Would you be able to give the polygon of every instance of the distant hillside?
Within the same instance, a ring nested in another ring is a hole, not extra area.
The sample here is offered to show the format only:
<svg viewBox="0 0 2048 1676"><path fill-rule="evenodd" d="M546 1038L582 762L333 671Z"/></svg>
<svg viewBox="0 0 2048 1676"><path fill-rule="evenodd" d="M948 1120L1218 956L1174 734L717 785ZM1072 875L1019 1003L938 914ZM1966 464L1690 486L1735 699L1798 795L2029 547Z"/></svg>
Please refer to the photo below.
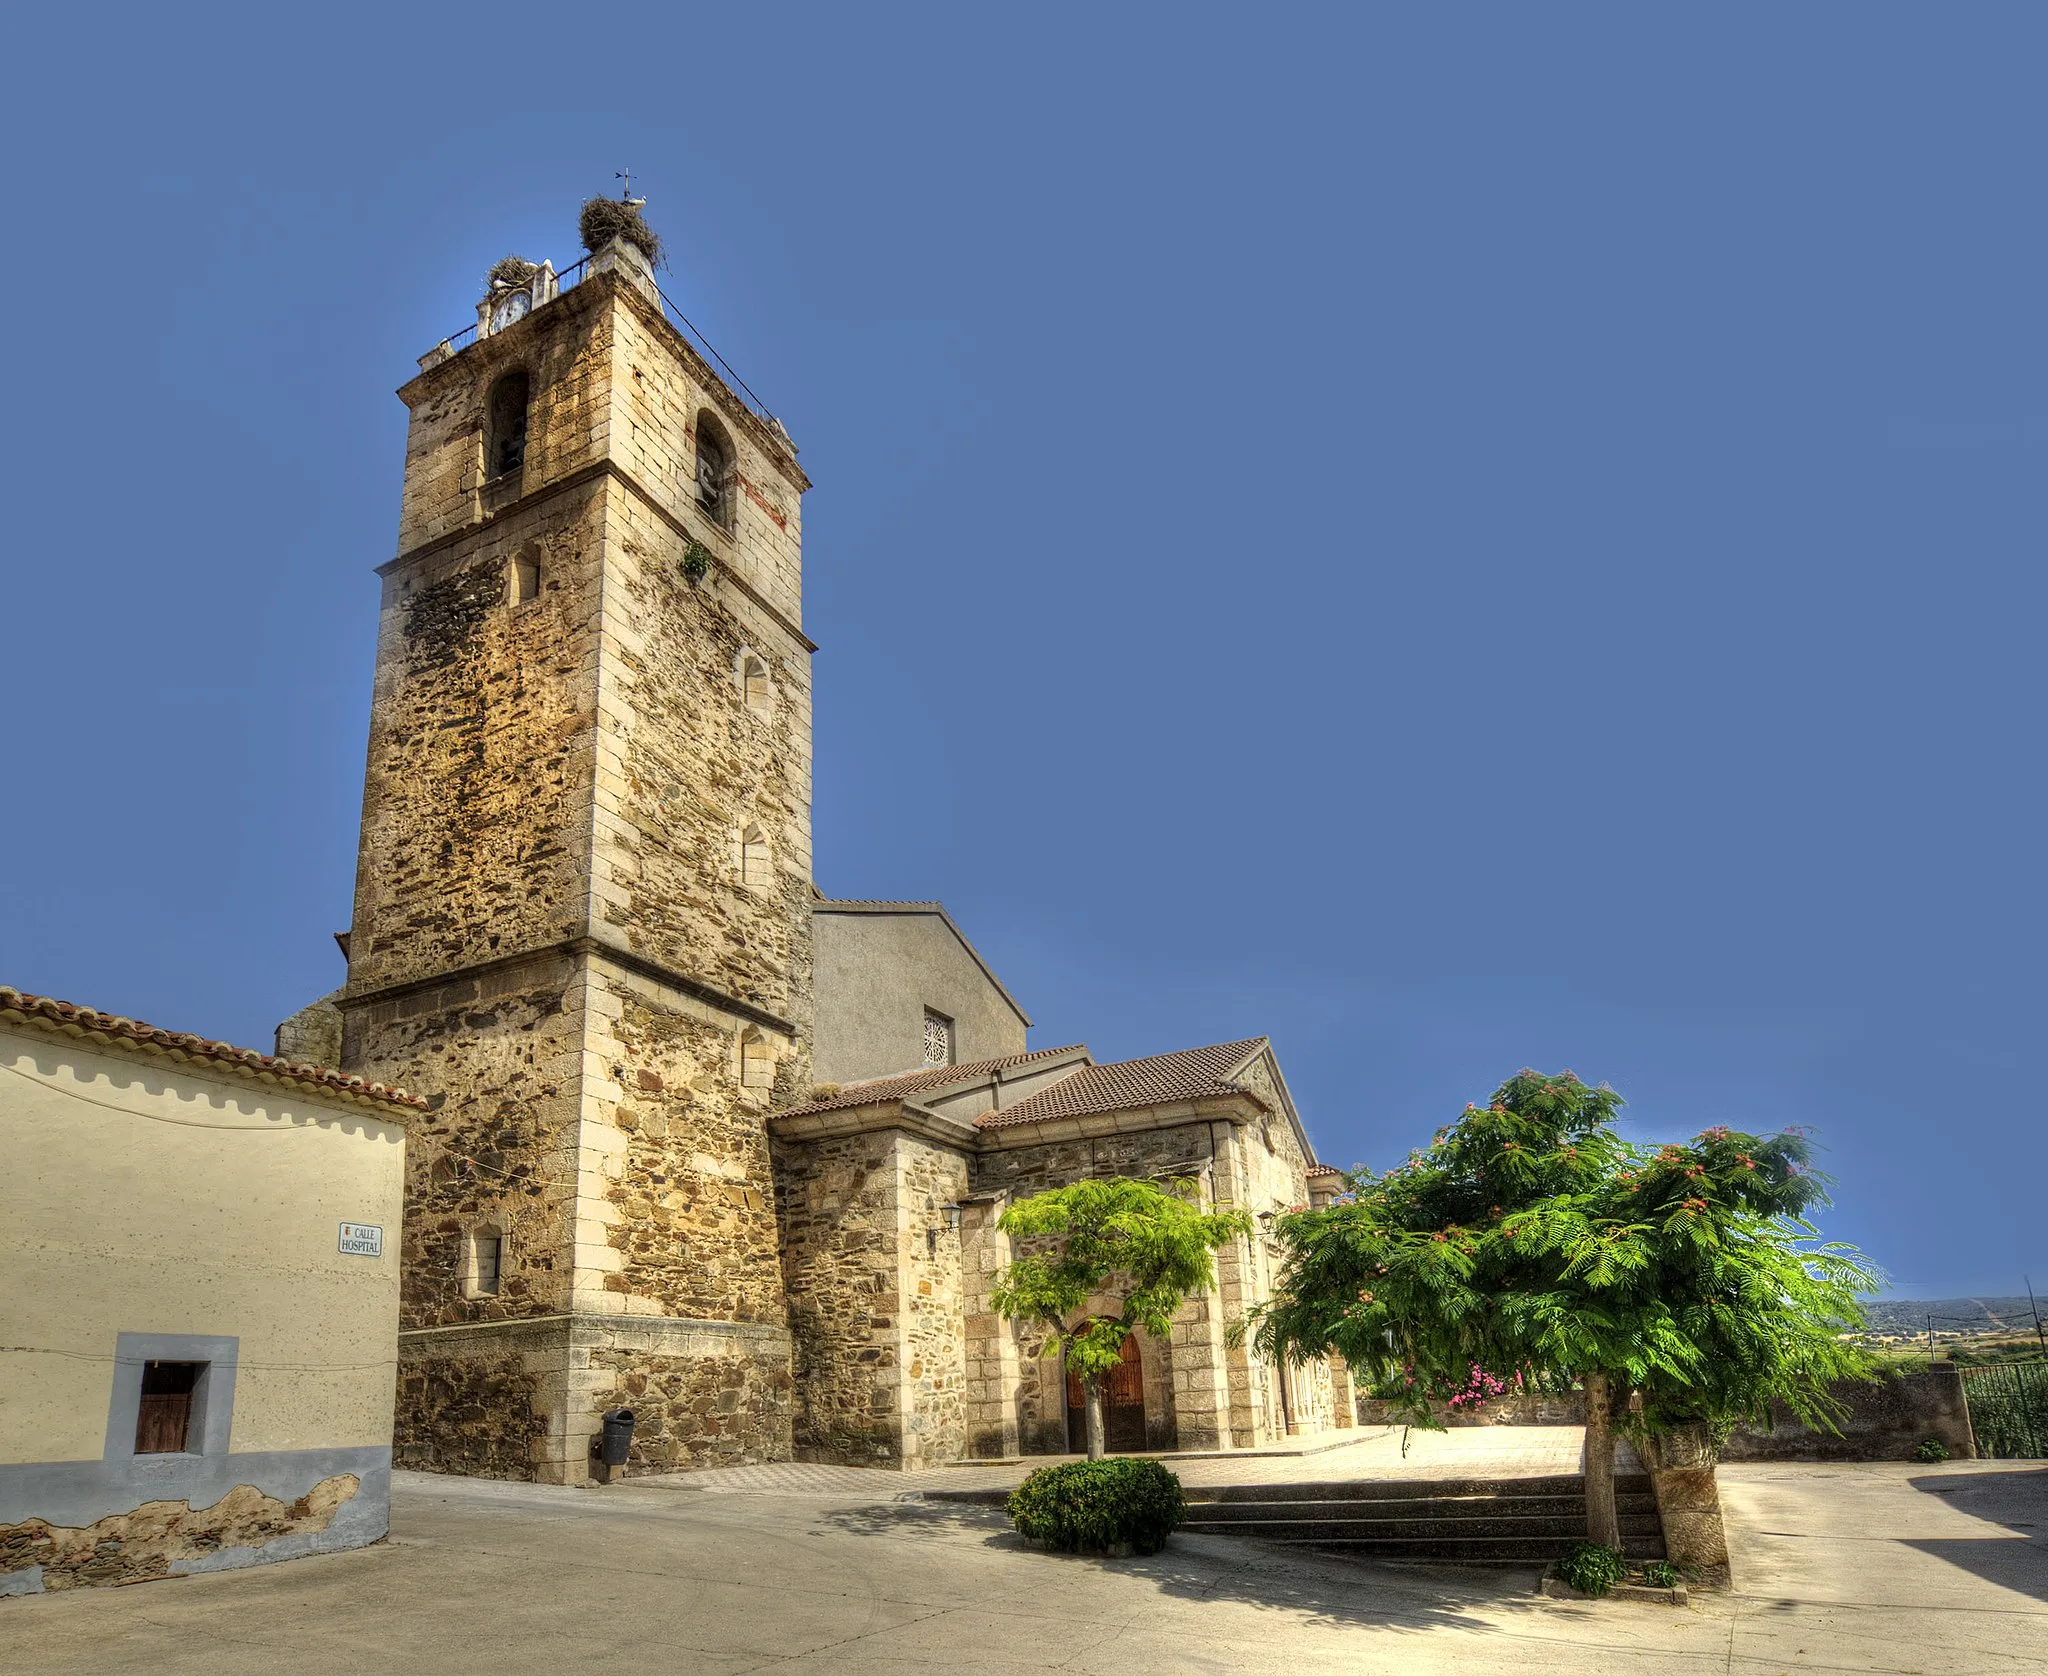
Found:
<svg viewBox="0 0 2048 1676"><path fill-rule="evenodd" d="M1888 1299L1865 1305L1872 1330L1883 1333L1925 1332L1931 1313L1936 1331L1987 1332L2008 1329L2015 1332L2033 1332L2035 1320L2026 1295L2013 1296L1924 1300ZM2043 1319L2048 1322L2048 1301L2044 1301Z"/></svg>

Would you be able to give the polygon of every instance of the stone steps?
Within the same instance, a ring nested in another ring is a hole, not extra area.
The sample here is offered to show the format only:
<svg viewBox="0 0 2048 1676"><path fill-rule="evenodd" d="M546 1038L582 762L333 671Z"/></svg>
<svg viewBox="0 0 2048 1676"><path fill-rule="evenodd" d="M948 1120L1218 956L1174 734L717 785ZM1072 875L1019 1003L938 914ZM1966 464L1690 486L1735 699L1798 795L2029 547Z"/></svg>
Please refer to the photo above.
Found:
<svg viewBox="0 0 2048 1676"><path fill-rule="evenodd" d="M1541 1565L1557 1558L1586 1532L1583 1482L1577 1475L1439 1480L1387 1479L1186 1487L1187 1531L1239 1537L1366 1557L1496 1565ZM1665 1558L1661 1523L1648 1476L1627 1474L1616 1480L1616 1500L1624 1551L1635 1561ZM925 1491L932 1498L1001 1506L1007 1499L1007 1490Z"/></svg>
<svg viewBox="0 0 2048 1676"><path fill-rule="evenodd" d="M1378 1557L1502 1564L1540 1564L1558 1557L1586 1531L1582 1481L1575 1477L1420 1482L1392 1480L1282 1485L1248 1485L1190 1489L1186 1530ZM1633 1560L1664 1557L1661 1524L1647 1477L1617 1480L1617 1504L1623 1547Z"/></svg>
<svg viewBox="0 0 2048 1676"><path fill-rule="evenodd" d="M1583 1481L1577 1474L1530 1477L1503 1477L1423 1480L1406 1478L1357 1479L1186 1487L1188 1501L1236 1501L1435 1499L1459 1497L1582 1497ZM1615 1480L1618 1500L1633 1496L1653 1500L1647 1475L1623 1475Z"/></svg>
<svg viewBox="0 0 2048 1676"><path fill-rule="evenodd" d="M1562 1532L1574 1540L1585 1531L1584 1507L1514 1513L1498 1511L1483 1503L1450 1511L1443 1504L1411 1503L1403 1514L1359 1517L1354 1503L1323 1504L1239 1504L1231 1507L1189 1505L1188 1527L1238 1534L1261 1534L1315 1528L1364 1536L1451 1535L1548 1535ZM1619 1522L1625 1538L1649 1539L1662 1531L1656 1513L1623 1513Z"/></svg>

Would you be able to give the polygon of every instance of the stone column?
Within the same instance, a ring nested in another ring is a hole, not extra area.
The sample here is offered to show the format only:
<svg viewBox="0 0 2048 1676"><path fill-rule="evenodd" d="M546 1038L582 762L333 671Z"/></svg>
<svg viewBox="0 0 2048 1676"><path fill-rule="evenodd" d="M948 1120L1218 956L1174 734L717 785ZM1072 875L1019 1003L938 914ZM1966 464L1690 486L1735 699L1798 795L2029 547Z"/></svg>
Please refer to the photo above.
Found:
<svg viewBox="0 0 2048 1676"><path fill-rule="evenodd" d="M1177 1447L1183 1450L1231 1447L1230 1400L1223 1317L1218 1293L1212 1289L1185 1302L1172 1323L1170 1356L1177 1427Z"/></svg>
<svg viewBox="0 0 2048 1676"><path fill-rule="evenodd" d="M1724 1590L1732 1585L1730 1561L1715 1471L1716 1450L1705 1427L1692 1426L1646 1440L1638 1450L1649 1470L1669 1561L1696 1573L1701 1587Z"/></svg>
<svg viewBox="0 0 2048 1676"><path fill-rule="evenodd" d="M1005 1194L962 1202L960 1230L966 1324L966 1452L973 1458L1013 1458L1023 1452L1017 1409L1020 1380L1017 1338L1010 1322L994 1312L989 1297L997 1274L1012 1260L1011 1240L996 1224L1008 1198Z"/></svg>
<svg viewBox="0 0 2048 1676"><path fill-rule="evenodd" d="M1260 1419L1267 1395L1262 1368L1256 1368L1248 1337L1231 1346L1227 1341L1227 1324L1241 1320L1254 1299L1251 1242L1262 1237L1257 1231L1248 1239L1238 1239L1216 1253L1219 1348L1223 1354L1228 1397L1228 1421L1222 1447L1250 1447L1264 1441ZM1250 1180L1239 1152L1240 1138L1234 1125L1218 1121L1211 1126L1214 1163L1212 1191L1216 1203L1251 1208Z"/></svg>
<svg viewBox="0 0 2048 1676"><path fill-rule="evenodd" d="M1354 1428L1358 1424L1355 1383L1350 1366L1341 1355L1331 1352L1329 1363L1333 1426L1338 1429Z"/></svg>

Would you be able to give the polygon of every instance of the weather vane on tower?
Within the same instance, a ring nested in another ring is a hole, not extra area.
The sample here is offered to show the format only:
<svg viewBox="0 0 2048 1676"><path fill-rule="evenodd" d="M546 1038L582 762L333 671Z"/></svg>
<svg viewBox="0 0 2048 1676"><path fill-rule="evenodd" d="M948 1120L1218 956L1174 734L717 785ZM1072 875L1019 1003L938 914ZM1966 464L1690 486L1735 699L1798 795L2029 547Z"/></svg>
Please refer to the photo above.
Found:
<svg viewBox="0 0 2048 1676"><path fill-rule="evenodd" d="M631 197L631 170L615 171L614 178L624 182L621 201L634 208L644 207L646 201L645 197L637 198Z"/></svg>

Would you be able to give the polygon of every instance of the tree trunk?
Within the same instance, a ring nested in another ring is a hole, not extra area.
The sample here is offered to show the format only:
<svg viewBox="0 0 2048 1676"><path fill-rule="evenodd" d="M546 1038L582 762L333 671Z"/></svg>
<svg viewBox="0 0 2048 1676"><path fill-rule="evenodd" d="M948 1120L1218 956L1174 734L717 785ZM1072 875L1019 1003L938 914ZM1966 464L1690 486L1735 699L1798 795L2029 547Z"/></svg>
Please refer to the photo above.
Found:
<svg viewBox="0 0 2048 1676"><path fill-rule="evenodd" d="M1611 1383L1606 1373L1587 1373L1582 1380L1586 1402L1586 1420L1584 1450L1584 1493L1587 1511L1587 1540L1616 1550L1621 1547L1614 1487L1614 1442Z"/></svg>
<svg viewBox="0 0 2048 1676"><path fill-rule="evenodd" d="M1100 1375L1089 1373L1083 1376L1087 1454L1090 1461L1101 1460L1105 1454L1105 1428Z"/></svg>

